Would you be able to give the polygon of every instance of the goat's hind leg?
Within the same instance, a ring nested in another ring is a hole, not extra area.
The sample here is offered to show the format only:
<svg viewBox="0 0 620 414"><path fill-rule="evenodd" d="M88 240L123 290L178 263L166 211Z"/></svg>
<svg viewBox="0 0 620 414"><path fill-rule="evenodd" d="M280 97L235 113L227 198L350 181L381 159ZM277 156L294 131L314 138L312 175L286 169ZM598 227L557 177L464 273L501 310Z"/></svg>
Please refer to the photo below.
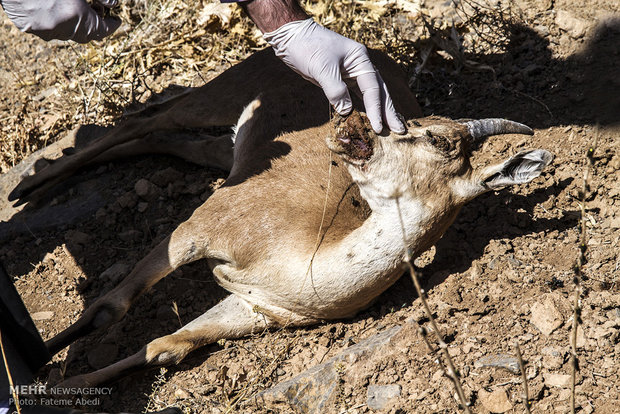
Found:
<svg viewBox="0 0 620 414"><path fill-rule="evenodd" d="M152 341L135 354L104 368L91 373L72 377L57 386L62 387L90 387L106 383L110 383L134 372L153 367L179 363L190 352L205 345L224 339L236 338L261 331L269 327L271 323L266 317L253 311L250 305L242 299L234 295L230 295L217 305L173 334L161 337Z"/></svg>
<svg viewBox="0 0 620 414"><path fill-rule="evenodd" d="M61 182L67 177L71 175L78 169L107 150L113 147L143 136L151 132L161 129L170 129L165 127L169 120L164 116L154 116L150 118L137 118L128 120L74 154L63 156L33 175L24 177L8 196L9 201L21 199L19 205L27 197L39 198L48 189Z"/></svg>

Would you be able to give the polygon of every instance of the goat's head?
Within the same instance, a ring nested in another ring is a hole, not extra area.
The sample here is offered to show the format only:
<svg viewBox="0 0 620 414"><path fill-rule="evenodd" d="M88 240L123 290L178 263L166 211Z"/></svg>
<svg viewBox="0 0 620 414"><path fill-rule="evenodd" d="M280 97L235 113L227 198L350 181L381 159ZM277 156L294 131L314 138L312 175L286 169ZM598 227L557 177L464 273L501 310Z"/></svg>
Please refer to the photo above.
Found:
<svg viewBox="0 0 620 414"><path fill-rule="evenodd" d="M486 136L506 133L533 134L532 130L523 124L501 119L492 119L469 121L456 121L439 117L430 117L408 122L406 135L386 134L378 135L374 133L365 115L355 112L347 117L334 120L334 133L326 139L328 147L348 163L351 175L362 191L373 198L392 198L406 195L429 202L450 199L450 203L460 205L487 191L514 184L526 183L537 177L553 158L549 152L540 149L521 152L501 163L474 172L469 161L472 144Z"/></svg>

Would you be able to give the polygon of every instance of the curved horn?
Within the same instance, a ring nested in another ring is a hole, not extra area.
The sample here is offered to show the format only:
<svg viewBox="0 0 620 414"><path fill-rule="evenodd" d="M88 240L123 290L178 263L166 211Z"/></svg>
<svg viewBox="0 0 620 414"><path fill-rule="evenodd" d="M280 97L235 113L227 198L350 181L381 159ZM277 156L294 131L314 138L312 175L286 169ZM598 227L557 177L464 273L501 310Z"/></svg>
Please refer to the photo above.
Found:
<svg viewBox="0 0 620 414"><path fill-rule="evenodd" d="M462 123L467 126L472 137L476 140L490 135L509 134L513 133L516 134L522 134L533 135L533 130L529 127L521 123L499 118L488 118L490 119L473 120Z"/></svg>

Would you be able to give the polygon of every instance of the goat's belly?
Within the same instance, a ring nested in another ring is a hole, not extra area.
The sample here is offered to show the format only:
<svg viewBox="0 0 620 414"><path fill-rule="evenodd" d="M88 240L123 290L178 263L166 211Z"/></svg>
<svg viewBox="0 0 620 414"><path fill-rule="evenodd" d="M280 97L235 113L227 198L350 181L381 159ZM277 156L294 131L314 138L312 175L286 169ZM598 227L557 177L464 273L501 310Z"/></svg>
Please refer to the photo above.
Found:
<svg viewBox="0 0 620 414"><path fill-rule="evenodd" d="M213 271L217 283L230 292L242 298L262 312L276 321L291 319L290 323L301 324L333 319L348 318L369 306L379 295L393 284L403 273L402 267L398 267L382 274L355 274L349 273L341 274L337 271L316 273L295 271L284 267L276 268L271 272L258 272L249 270L240 270L226 264L214 266Z"/></svg>

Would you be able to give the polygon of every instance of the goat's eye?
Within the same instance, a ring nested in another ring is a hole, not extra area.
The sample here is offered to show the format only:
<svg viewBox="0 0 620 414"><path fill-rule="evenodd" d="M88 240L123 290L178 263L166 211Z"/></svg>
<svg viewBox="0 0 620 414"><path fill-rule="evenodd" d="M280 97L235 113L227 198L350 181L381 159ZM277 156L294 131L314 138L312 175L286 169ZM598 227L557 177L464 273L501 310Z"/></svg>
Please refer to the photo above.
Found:
<svg viewBox="0 0 620 414"><path fill-rule="evenodd" d="M427 142L429 143L439 150L443 152L450 152L455 149L455 143L450 139L442 135L433 133L429 130L425 130L425 134Z"/></svg>
<svg viewBox="0 0 620 414"><path fill-rule="evenodd" d="M428 142L432 145L436 145L437 144L437 140L433 134L428 130L426 130L425 133L427 137Z"/></svg>

